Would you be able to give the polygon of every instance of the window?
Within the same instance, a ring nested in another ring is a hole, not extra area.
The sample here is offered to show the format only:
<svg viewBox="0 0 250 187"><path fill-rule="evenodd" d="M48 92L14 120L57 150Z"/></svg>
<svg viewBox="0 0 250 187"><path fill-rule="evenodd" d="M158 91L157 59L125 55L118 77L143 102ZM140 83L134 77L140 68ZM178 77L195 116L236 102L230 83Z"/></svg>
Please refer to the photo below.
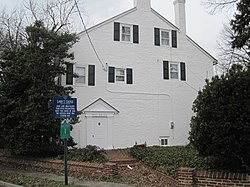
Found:
<svg viewBox="0 0 250 187"><path fill-rule="evenodd" d="M169 144L169 137L165 136L167 137L160 137L160 146L168 146Z"/></svg>
<svg viewBox="0 0 250 187"><path fill-rule="evenodd" d="M123 82L125 82L125 69L123 69L117 68L116 71L116 81Z"/></svg>
<svg viewBox="0 0 250 187"><path fill-rule="evenodd" d="M121 37L122 41L130 42L131 40L131 27L129 26L122 25L121 28Z"/></svg>
<svg viewBox="0 0 250 187"><path fill-rule="evenodd" d="M178 79L179 75L178 77L179 72L178 69L178 64L176 63L170 63L170 78L173 79Z"/></svg>
<svg viewBox="0 0 250 187"><path fill-rule="evenodd" d="M186 81L186 66L185 62L179 62L181 63L175 62L163 61L163 78L164 80L175 79L179 80L180 79L182 81Z"/></svg>
<svg viewBox="0 0 250 187"><path fill-rule="evenodd" d="M170 32L168 31L161 30L161 45L168 46L170 46Z"/></svg>
<svg viewBox="0 0 250 187"><path fill-rule="evenodd" d="M75 83L78 84L86 84L86 68L84 67L76 67L76 71L74 72L79 76L75 79Z"/></svg>
<svg viewBox="0 0 250 187"><path fill-rule="evenodd" d="M155 46L171 46L173 48L177 48L177 31L175 30L166 30L158 28L154 28L154 42Z"/></svg>
<svg viewBox="0 0 250 187"><path fill-rule="evenodd" d="M119 82L123 82L127 84L133 84L133 69L131 68L117 68L109 66L108 71L108 82L111 83Z"/></svg>
<svg viewBox="0 0 250 187"><path fill-rule="evenodd" d="M114 22L114 32L113 30L114 37L114 41L122 41L129 42L137 44L139 44L139 25L131 25L121 24L118 22Z"/></svg>

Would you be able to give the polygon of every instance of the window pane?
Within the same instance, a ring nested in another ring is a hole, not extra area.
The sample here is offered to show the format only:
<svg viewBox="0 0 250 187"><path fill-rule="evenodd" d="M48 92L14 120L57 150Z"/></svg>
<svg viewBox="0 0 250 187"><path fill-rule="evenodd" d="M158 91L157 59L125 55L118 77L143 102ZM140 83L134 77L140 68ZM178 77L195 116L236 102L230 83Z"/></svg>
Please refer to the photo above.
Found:
<svg viewBox="0 0 250 187"><path fill-rule="evenodd" d="M80 75L84 75L85 77L85 67L76 67L76 74L80 76Z"/></svg>
<svg viewBox="0 0 250 187"><path fill-rule="evenodd" d="M176 64L170 64L170 71L173 72L178 72L178 65Z"/></svg>
<svg viewBox="0 0 250 187"><path fill-rule="evenodd" d="M117 75L124 75L124 70L122 69L118 69L117 71Z"/></svg>
<svg viewBox="0 0 250 187"><path fill-rule="evenodd" d="M166 45L169 46L169 40L167 39L162 39L162 45Z"/></svg>
<svg viewBox="0 0 250 187"><path fill-rule="evenodd" d="M178 79L178 73L174 72L171 72L171 79Z"/></svg>
<svg viewBox="0 0 250 187"><path fill-rule="evenodd" d="M127 27L123 26L122 29L122 33L125 34L129 34L130 36L130 27Z"/></svg>
<svg viewBox="0 0 250 187"><path fill-rule="evenodd" d="M161 139L161 145L164 145L164 139Z"/></svg>
<svg viewBox="0 0 250 187"><path fill-rule="evenodd" d="M130 41L130 35L124 35L123 33L122 37L122 41Z"/></svg>
<svg viewBox="0 0 250 187"><path fill-rule="evenodd" d="M116 76L116 81L125 81L124 78L124 76Z"/></svg>
<svg viewBox="0 0 250 187"><path fill-rule="evenodd" d="M76 78L76 83L77 83L85 84L85 76L78 76L80 77Z"/></svg>
<svg viewBox="0 0 250 187"><path fill-rule="evenodd" d="M164 145L168 145L168 139L164 139Z"/></svg>
<svg viewBox="0 0 250 187"><path fill-rule="evenodd" d="M169 32L165 31L162 31L161 34L162 34L162 38L164 38L167 39L165 38L169 39Z"/></svg>

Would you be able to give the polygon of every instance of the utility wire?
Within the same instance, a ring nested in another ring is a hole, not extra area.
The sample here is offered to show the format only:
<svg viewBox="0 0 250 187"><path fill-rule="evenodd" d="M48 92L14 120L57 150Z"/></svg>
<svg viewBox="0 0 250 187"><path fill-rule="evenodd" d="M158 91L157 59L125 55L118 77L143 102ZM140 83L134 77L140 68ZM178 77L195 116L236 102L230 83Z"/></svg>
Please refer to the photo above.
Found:
<svg viewBox="0 0 250 187"><path fill-rule="evenodd" d="M197 92L198 92L198 90L186 82L184 83L189 86L189 87Z"/></svg>
<svg viewBox="0 0 250 187"><path fill-rule="evenodd" d="M186 66L189 71L199 80L203 83L206 81L202 80L198 75L197 77L197 74L192 71L188 66Z"/></svg>
<svg viewBox="0 0 250 187"><path fill-rule="evenodd" d="M98 60L102 66L102 67L105 71L106 69L99 56L97 52L91 39L85 24L80 11L76 0L74 0L78 13L80 18L83 25L88 38L94 52Z"/></svg>

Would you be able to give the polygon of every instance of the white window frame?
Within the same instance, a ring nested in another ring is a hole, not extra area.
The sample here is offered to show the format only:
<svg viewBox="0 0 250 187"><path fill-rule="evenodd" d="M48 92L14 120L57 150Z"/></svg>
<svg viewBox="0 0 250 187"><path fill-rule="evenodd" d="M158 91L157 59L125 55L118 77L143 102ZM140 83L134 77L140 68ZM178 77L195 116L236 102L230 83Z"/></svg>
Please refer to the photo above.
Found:
<svg viewBox="0 0 250 187"><path fill-rule="evenodd" d="M159 141L160 146L165 147L169 146L169 136L160 136ZM163 145L162 142L162 141L164 141ZM167 140L167 145L166 143Z"/></svg>
<svg viewBox="0 0 250 187"><path fill-rule="evenodd" d="M169 65L169 75L171 80L179 80L180 78L180 63L174 62L170 62ZM172 71L171 69L171 65L176 65L177 67L177 71ZM177 76L177 78L172 78L172 73L177 73L178 78Z"/></svg>
<svg viewBox="0 0 250 187"><path fill-rule="evenodd" d="M76 83L73 85L78 85L83 86L87 85L87 66L80 65L76 65L74 70L76 71L74 71L75 73L76 74L80 77L80 76L84 77L84 83L78 82L76 81L80 78L77 77L74 79L74 83ZM85 75L79 75L77 71L77 68L84 68L85 72Z"/></svg>
<svg viewBox="0 0 250 187"><path fill-rule="evenodd" d="M161 46L163 46L170 47L171 41L171 34L170 30L160 29L160 40ZM169 36L169 38L163 38L162 33L163 32L167 32ZM162 43L163 39L166 40L168 39L168 45L164 44L163 45L163 41Z"/></svg>
<svg viewBox="0 0 250 187"><path fill-rule="evenodd" d="M124 83L126 83L126 69L124 68L115 68L115 82ZM120 71L122 71L120 70L124 71L124 74L122 75L118 75L118 73L116 72ZM122 80L117 80L117 77L124 77L124 78L123 82Z"/></svg>
<svg viewBox="0 0 250 187"><path fill-rule="evenodd" d="M132 43L132 38L133 30L131 25L123 24L121 24L120 31L120 37L122 42L125 42ZM126 27L130 29L130 33L129 34L123 33L123 27ZM129 41L123 40L123 35L129 36Z"/></svg>

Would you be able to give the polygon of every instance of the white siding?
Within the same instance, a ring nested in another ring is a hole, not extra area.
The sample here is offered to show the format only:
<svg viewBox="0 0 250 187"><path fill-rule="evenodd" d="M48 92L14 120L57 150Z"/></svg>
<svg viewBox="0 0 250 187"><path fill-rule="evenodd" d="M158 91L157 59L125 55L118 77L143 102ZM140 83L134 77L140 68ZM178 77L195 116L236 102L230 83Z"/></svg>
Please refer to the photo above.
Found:
<svg viewBox="0 0 250 187"><path fill-rule="evenodd" d="M213 59L177 31L178 44L176 48L157 46L154 45L154 27L171 30L176 29L154 13L151 9L136 9L128 14L106 23L94 29L90 30L89 34L103 63L107 63L108 66L112 66L120 68L133 68L133 84L129 85L120 83L107 83L108 72L103 70L94 53L90 45L86 34L81 34L80 40L73 48L75 56L74 62L78 64L85 65L91 64L96 65L96 83L94 87L84 86L80 87L74 86L76 92L73 97L78 97L78 110L82 109L100 97L118 110L119 114L114 115L112 125L113 132L112 139L114 148L132 147L136 142L140 144L145 142L149 145L159 145L159 136L169 136L169 145L183 145L188 143L188 136L190 119L193 114L191 108L193 102L197 95L197 91L203 87L205 78L211 78L213 69ZM113 27L114 21L126 24L139 25L139 44L121 42L113 41ZM163 80L163 61L186 62L186 71L187 81L173 80ZM81 116L81 123L76 126L74 133L75 139L81 147L86 146L86 138L77 136L86 136L86 121L83 113ZM170 129L170 120L175 123L174 129ZM76 133L80 130L80 133Z"/></svg>

